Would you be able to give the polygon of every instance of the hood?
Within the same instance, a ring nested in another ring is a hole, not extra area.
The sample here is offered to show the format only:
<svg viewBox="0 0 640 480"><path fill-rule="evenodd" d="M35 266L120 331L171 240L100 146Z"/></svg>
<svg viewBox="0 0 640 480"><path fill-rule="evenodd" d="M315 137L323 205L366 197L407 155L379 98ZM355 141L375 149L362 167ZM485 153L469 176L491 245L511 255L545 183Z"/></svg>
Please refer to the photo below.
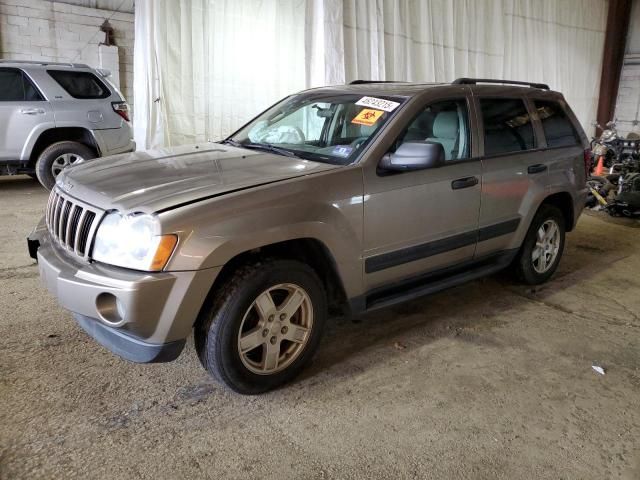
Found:
<svg viewBox="0 0 640 480"><path fill-rule="evenodd" d="M58 177L57 185L70 195L102 209L117 209L123 212L137 211L150 213L229 192L340 167L336 165L327 164L274 154L248 150L220 144L208 143L137 152L96 159L67 169Z"/></svg>

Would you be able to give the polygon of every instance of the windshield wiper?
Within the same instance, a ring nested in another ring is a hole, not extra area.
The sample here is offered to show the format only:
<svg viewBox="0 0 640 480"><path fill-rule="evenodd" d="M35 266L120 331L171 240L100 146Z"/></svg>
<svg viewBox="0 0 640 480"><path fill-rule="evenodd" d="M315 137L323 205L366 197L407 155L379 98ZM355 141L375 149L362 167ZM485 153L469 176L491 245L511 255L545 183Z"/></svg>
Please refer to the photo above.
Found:
<svg viewBox="0 0 640 480"><path fill-rule="evenodd" d="M302 158L299 155L290 150L275 146L270 144L255 143L239 144L239 146L242 148L261 150L263 150L290 157Z"/></svg>
<svg viewBox="0 0 640 480"><path fill-rule="evenodd" d="M230 139L226 139L220 142L222 144L227 144L231 145L235 147L242 148L243 146L241 143L235 140L228 138Z"/></svg>
<svg viewBox="0 0 640 480"><path fill-rule="evenodd" d="M229 138L219 143L228 144L240 148L252 149L259 150L263 150L291 157L299 158L303 158L301 155L297 154L290 150L275 146L270 144L254 143L247 143L245 144Z"/></svg>

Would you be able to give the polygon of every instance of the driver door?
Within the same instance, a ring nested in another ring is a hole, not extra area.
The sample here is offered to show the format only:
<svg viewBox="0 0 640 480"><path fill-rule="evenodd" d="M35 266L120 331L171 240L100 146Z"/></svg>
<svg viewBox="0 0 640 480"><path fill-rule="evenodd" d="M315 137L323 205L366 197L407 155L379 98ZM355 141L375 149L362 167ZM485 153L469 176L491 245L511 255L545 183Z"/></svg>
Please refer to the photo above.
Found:
<svg viewBox="0 0 640 480"><path fill-rule="evenodd" d="M426 106L407 126L396 142L396 148L401 142L416 141L428 141L441 143L445 151L445 165L437 168L403 172L383 172L368 168L365 174L364 230L364 283L367 291L384 285L471 260L476 249L481 192L481 162L472 158L471 116L468 99L462 97L432 102Z"/></svg>

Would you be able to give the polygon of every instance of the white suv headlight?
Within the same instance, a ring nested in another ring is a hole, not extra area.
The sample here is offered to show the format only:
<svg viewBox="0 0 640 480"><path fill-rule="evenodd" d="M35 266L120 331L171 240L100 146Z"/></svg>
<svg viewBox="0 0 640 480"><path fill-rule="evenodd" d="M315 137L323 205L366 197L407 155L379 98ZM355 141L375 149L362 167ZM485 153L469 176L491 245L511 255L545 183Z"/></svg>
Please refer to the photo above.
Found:
<svg viewBox="0 0 640 480"><path fill-rule="evenodd" d="M132 269L148 271L159 271L164 268L172 253L177 242L177 237L173 235L159 235L159 225L156 217L142 213L122 215L116 211L105 216L98 228L92 254L94 260L108 264Z"/></svg>

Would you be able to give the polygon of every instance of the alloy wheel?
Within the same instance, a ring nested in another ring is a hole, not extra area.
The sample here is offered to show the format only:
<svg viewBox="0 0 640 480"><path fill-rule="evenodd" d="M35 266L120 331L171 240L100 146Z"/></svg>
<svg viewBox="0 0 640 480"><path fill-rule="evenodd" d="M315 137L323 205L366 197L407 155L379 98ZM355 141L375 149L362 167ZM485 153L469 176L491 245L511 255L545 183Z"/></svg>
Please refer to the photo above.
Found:
<svg viewBox="0 0 640 480"><path fill-rule="evenodd" d="M71 165L77 164L85 161L85 159L79 155L71 153L66 153L56 157L52 163L51 167L51 171L54 178L58 176L62 170Z"/></svg>
<svg viewBox="0 0 640 480"><path fill-rule="evenodd" d="M309 340L313 326L313 307L309 296L305 290L298 285L287 283L273 286L263 292L257 297L244 315L238 334L238 349L243 365L252 372L261 375L272 375L285 369L299 357Z"/></svg>
<svg viewBox="0 0 640 480"><path fill-rule="evenodd" d="M532 252L532 261L534 270L540 274L544 273L550 269L557 257L560 247L560 229L555 220L549 219L544 222L537 231L536 243Z"/></svg>

